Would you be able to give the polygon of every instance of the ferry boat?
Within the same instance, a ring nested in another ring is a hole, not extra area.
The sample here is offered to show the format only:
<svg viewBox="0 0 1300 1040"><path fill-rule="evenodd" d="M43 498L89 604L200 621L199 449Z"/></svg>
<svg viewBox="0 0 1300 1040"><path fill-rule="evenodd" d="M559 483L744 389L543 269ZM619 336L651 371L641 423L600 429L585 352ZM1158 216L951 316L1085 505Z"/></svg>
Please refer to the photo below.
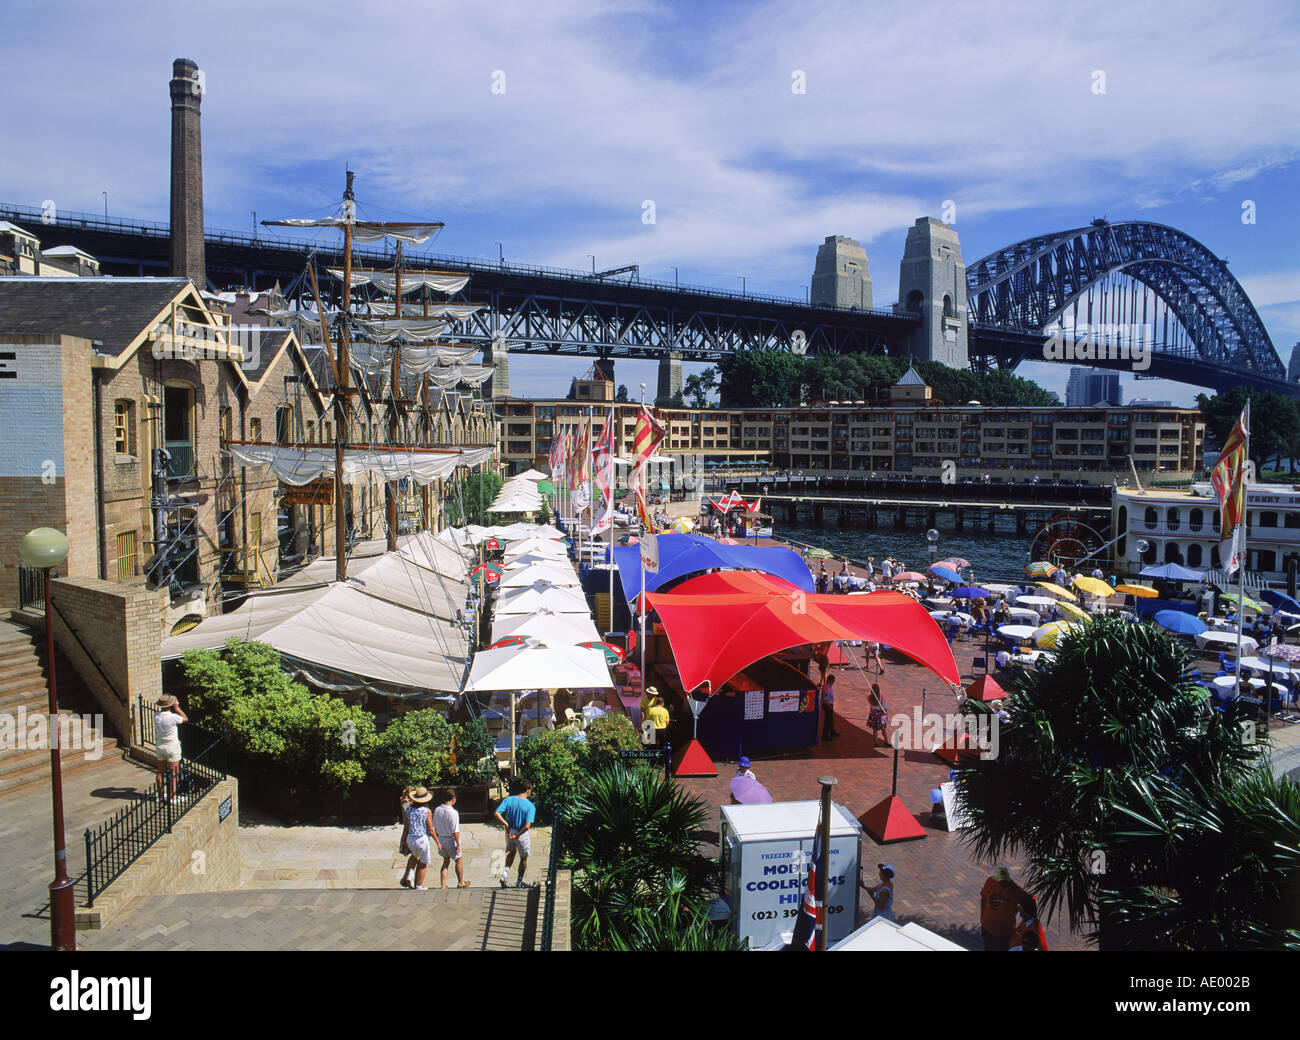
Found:
<svg viewBox="0 0 1300 1040"><path fill-rule="evenodd" d="M1174 562L1187 568L1211 572L1222 567L1219 550L1220 512L1217 496L1208 480L1182 489L1116 487L1112 496L1113 563L1117 574L1135 575L1145 566ZM1258 484L1247 487L1247 585L1255 588L1286 583L1289 569L1300 569L1300 485ZM1138 541L1147 542L1146 553L1139 553Z"/></svg>

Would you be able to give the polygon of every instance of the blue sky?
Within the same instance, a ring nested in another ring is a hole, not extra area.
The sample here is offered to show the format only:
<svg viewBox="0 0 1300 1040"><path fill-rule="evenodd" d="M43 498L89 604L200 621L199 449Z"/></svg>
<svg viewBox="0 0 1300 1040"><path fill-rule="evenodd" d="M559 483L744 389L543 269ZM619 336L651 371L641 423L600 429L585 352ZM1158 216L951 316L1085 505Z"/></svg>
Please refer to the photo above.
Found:
<svg viewBox="0 0 1300 1040"><path fill-rule="evenodd" d="M92 211L137 218L167 220L170 62L187 55L204 70L203 123L207 220L211 227L251 228L252 218L317 213L337 203L346 163L357 171L357 196L373 216L436 217L449 225L433 248L449 254L495 258L499 240L509 260L578 268L639 263L645 276L731 288L802 297L819 243L830 233L854 236L867 248L878 306L894 301L905 228L952 200L967 261L1024 237L1085 224L1095 216L1158 221L1183 229L1231 261L1286 361L1300 333L1300 212L1296 161L1300 138L1300 12L1286 1L1167 5L1082 1L1068 6L989 2L965 9L946 3L629 3L575 2L293 4L53 3L0 13L0 48L12 99L0 117L0 199ZM515 358L512 383L539 393L562 393L582 361ZM1190 402L1193 387L1127 380L1126 393ZM654 387L653 364L619 362L618 381ZM1040 365L1020 370L1060 393L1066 372ZM1241 223L1245 200L1255 202L1256 223ZM642 223L643 201L654 200L655 223Z"/></svg>

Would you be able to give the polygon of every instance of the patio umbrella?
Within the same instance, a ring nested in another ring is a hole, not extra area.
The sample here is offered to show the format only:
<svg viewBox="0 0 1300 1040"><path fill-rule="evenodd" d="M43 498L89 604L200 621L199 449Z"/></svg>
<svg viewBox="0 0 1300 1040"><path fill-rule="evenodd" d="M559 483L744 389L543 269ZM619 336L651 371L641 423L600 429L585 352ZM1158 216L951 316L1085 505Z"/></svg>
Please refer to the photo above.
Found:
<svg viewBox="0 0 1300 1040"><path fill-rule="evenodd" d="M1300 663L1300 645L1278 643L1267 646L1258 651L1259 657L1272 658L1284 661Z"/></svg>
<svg viewBox="0 0 1300 1040"><path fill-rule="evenodd" d="M1134 596L1141 598L1149 598L1158 597L1158 591L1150 586L1132 583L1124 583L1116 586L1116 592Z"/></svg>
<svg viewBox="0 0 1300 1040"><path fill-rule="evenodd" d="M955 570L959 570L972 567L970 562L963 558L951 558L939 562L944 566L948 566Z"/></svg>
<svg viewBox="0 0 1300 1040"><path fill-rule="evenodd" d="M530 637L521 635L510 635L497 640L483 649L489 650L524 645Z"/></svg>
<svg viewBox="0 0 1300 1040"><path fill-rule="evenodd" d="M894 581L899 582L921 582L927 580L927 576L923 574L913 571L907 571L894 575Z"/></svg>
<svg viewBox="0 0 1300 1040"><path fill-rule="evenodd" d="M1157 612L1154 616L1154 620L1157 625L1169 631L1179 634L1194 636L1208 631L1208 626L1198 618L1185 612L1176 610L1165 610Z"/></svg>
<svg viewBox="0 0 1300 1040"><path fill-rule="evenodd" d="M1055 649L1061 637L1081 630L1081 626L1076 623L1062 622L1057 621L1039 627L1034 634L1035 643L1039 648L1050 649Z"/></svg>
<svg viewBox="0 0 1300 1040"><path fill-rule="evenodd" d="M1291 613L1300 614L1300 602L1290 596L1272 589L1265 589L1261 594L1260 599L1278 609Z"/></svg>
<svg viewBox="0 0 1300 1040"><path fill-rule="evenodd" d="M481 570L484 574L485 580L489 583L494 583L500 581L503 571L501 567L494 563L484 563L475 567L469 572L468 577L473 578L477 576Z"/></svg>
<svg viewBox="0 0 1300 1040"><path fill-rule="evenodd" d="M1057 596L1064 600L1072 602L1077 602L1078 598L1075 594L1063 587L1052 582L1042 581L1037 581L1036 586Z"/></svg>
<svg viewBox="0 0 1300 1040"><path fill-rule="evenodd" d="M962 579L960 574L950 568L946 567L941 564L934 564L928 568L931 573L947 581L955 583L960 583Z"/></svg>
<svg viewBox="0 0 1300 1040"><path fill-rule="evenodd" d="M1104 597L1114 596L1116 590L1104 581L1087 575L1076 575L1073 581L1074 586L1087 594Z"/></svg>
<svg viewBox="0 0 1300 1040"><path fill-rule="evenodd" d="M1056 608L1062 613L1071 618L1081 621L1087 621L1091 620L1091 616L1085 611L1074 604L1066 602L1056 603Z"/></svg>
<svg viewBox="0 0 1300 1040"><path fill-rule="evenodd" d="M523 645L480 651L473 658L469 678L464 688L468 691L570 688L591 689L607 689L612 687L604 655L591 649L573 646L546 647L533 640Z"/></svg>
<svg viewBox="0 0 1300 1040"><path fill-rule="evenodd" d="M1054 564L1044 561L1039 561L1031 563L1024 568L1025 573L1032 578L1049 578L1055 573L1058 568Z"/></svg>
<svg viewBox="0 0 1300 1040"><path fill-rule="evenodd" d="M693 521L685 517L679 517L671 523L669 530L674 533L683 534L687 534L691 533L695 525Z"/></svg>
<svg viewBox="0 0 1300 1040"><path fill-rule="evenodd" d="M1238 605L1245 609L1250 609L1262 613L1264 608L1262 604L1249 597L1242 598L1238 593L1223 593L1220 598L1224 600Z"/></svg>
<svg viewBox="0 0 1300 1040"><path fill-rule="evenodd" d="M969 699L983 702L1004 699L1008 694L991 675L982 675L965 688Z"/></svg>
<svg viewBox="0 0 1300 1040"><path fill-rule="evenodd" d="M1167 563L1162 565L1154 565L1143 568L1140 572L1140 576L1160 578L1177 581L1198 581L1202 578L1204 571L1193 571L1174 563Z"/></svg>
<svg viewBox="0 0 1300 1040"><path fill-rule="evenodd" d="M622 662L625 656L625 651L609 643L602 641L586 641L578 644L583 647L601 650L605 655L607 663L611 665L616 665Z"/></svg>
<svg viewBox="0 0 1300 1040"><path fill-rule="evenodd" d="M954 590L951 594L952 598L957 599L980 599L985 598L990 594L986 589L974 586L965 586Z"/></svg>
<svg viewBox="0 0 1300 1040"><path fill-rule="evenodd" d="M818 547L814 547L807 550L804 555L807 557L817 559L828 559L833 558L833 554L822 548Z"/></svg>

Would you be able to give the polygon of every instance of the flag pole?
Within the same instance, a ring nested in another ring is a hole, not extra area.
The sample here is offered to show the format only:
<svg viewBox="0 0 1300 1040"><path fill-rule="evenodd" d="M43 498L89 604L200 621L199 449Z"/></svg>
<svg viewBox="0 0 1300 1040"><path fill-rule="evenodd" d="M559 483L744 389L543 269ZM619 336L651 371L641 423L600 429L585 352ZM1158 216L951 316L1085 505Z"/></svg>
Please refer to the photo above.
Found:
<svg viewBox="0 0 1300 1040"><path fill-rule="evenodd" d="M606 638L613 634L614 628L614 560L613 556L614 540L614 527L613 516L615 500L614 494L617 482L616 469L617 449L616 451L617 431L614 425L615 407L611 400L607 421L610 425L609 464L610 482L608 508L610 520L609 527L609 548L608 557L609 575L608 626Z"/></svg>
<svg viewBox="0 0 1300 1040"><path fill-rule="evenodd" d="M1235 700L1240 698L1242 666L1242 632L1244 625L1245 577L1248 554L1247 544L1248 536L1248 491L1247 478L1250 460L1249 450L1250 436L1250 400L1248 396L1245 404L1243 430L1244 442L1240 477L1242 489L1242 505L1239 526L1241 538L1241 554L1239 562L1239 596L1237 620L1237 649L1235 671Z"/></svg>
<svg viewBox="0 0 1300 1040"><path fill-rule="evenodd" d="M647 608L644 549L639 553L640 561L640 666L642 695L644 699L647 682L645 659L646 627L646 612ZM644 501L643 487L645 466L641 466L636 473L636 487L633 492L634 496L641 495L640 501ZM646 384L640 383L640 405L643 412ZM643 540L647 532L642 525L641 536Z"/></svg>

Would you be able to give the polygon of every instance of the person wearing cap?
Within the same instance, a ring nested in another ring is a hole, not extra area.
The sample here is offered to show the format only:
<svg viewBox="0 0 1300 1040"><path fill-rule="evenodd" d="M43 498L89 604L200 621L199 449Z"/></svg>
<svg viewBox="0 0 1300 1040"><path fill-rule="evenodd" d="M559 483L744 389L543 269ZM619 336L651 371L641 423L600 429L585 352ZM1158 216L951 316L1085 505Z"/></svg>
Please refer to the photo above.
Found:
<svg viewBox="0 0 1300 1040"><path fill-rule="evenodd" d="M1000 866L995 868L994 874L985 881L980 893L980 921L984 951L1008 951L1016 928L1017 910L1023 900L1031 897L1012 880L1008 868Z"/></svg>
<svg viewBox="0 0 1300 1040"><path fill-rule="evenodd" d="M401 882L401 887L427 890L424 883L427 869L432 857L432 818L427 804L432 801L433 794L421 785L410 790L409 797L410 802L406 812L401 842L410 852ZM410 879L414 871L414 882Z"/></svg>
<svg viewBox="0 0 1300 1040"><path fill-rule="evenodd" d="M182 754L178 731L180 723L189 721L188 717L181 709L176 697L164 694L157 702L154 718L155 738L158 756L157 773L158 800L185 801L185 796L178 796L176 792L180 761Z"/></svg>
<svg viewBox="0 0 1300 1040"><path fill-rule="evenodd" d="M738 759L736 776L742 776L756 780L756 777L750 768L750 759L746 756L742 756Z"/></svg>
<svg viewBox="0 0 1300 1040"><path fill-rule="evenodd" d="M895 921L893 898L894 894L893 885L895 870L891 864L878 864L878 870L879 884L872 886L862 884L872 899L875 907L872 919L882 918L892 922Z"/></svg>

